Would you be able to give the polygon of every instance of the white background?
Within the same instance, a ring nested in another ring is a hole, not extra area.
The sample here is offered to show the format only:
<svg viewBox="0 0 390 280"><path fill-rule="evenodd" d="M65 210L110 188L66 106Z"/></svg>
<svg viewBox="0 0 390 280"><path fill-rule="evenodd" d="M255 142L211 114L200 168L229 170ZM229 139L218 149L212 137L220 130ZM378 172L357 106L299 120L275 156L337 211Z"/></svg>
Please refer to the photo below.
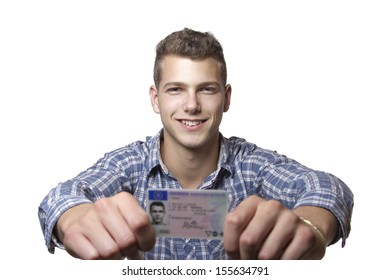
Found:
<svg viewBox="0 0 390 280"><path fill-rule="evenodd" d="M61 250L52 256L46 250L37 215L38 205L51 188L85 170L106 152L156 133L161 127L159 116L153 113L149 102L148 89L151 84L155 44L169 33L187 27L202 31L211 31L223 44L228 68L228 81L233 87L232 104L229 112L225 114L221 130L225 136L240 136L265 148L276 150L311 167L333 173L346 182L355 194L355 205L350 236L344 249L339 243L329 248L321 270L310 271L311 263L304 269L312 277L352 276L382 274L384 259L389 249L388 243L389 149L389 104L390 50L390 10L387 1L83 1L0 1L0 112L1 236L3 263L0 275L9 269L16 278L26 276L43 278L72 276L72 265L80 265ZM105 272L112 276L120 273L119 267ZM279 264L272 264L280 268L279 273L291 274Z"/></svg>

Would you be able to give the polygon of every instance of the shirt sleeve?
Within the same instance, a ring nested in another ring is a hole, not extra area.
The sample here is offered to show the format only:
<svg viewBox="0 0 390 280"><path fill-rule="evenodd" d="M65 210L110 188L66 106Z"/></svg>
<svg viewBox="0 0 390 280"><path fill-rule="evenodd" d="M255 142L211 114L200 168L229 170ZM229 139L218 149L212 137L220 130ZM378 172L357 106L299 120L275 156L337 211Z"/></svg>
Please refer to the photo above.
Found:
<svg viewBox="0 0 390 280"><path fill-rule="evenodd" d="M339 231L333 242L334 244L341 238L343 247L350 232L351 219L354 202L353 194L346 184L337 177L329 173L311 169L285 156L277 154L276 152L260 151L261 164L257 168L257 176L259 191L264 198L279 200L289 209L294 209L303 206L314 206L324 208L332 212L339 222Z"/></svg>
<svg viewBox="0 0 390 280"><path fill-rule="evenodd" d="M353 195L352 193L345 183L335 176L331 174L319 171L310 171L298 177L296 181L292 184L292 188L302 188L302 193L298 197L294 209L303 206L315 206L324 208L332 212L339 222L339 230L337 235L332 244L337 242L341 237L342 241L342 245L343 247L350 232L350 227L353 205Z"/></svg>
<svg viewBox="0 0 390 280"><path fill-rule="evenodd" d="M63 245L58 241L53 233L54 227L59 217L67 210L75 206L86 203L91 203L103 197L111 196L123 190L129 190L129 179L126 175L123 158L127 158L123 154L125 150L119 150L107 154L94 165L74 178L65 182L59 184L48 193L39 206L38 212L41 228L43 232L46 245L50 253L54 253L55 247L63 248Z"/></svg>

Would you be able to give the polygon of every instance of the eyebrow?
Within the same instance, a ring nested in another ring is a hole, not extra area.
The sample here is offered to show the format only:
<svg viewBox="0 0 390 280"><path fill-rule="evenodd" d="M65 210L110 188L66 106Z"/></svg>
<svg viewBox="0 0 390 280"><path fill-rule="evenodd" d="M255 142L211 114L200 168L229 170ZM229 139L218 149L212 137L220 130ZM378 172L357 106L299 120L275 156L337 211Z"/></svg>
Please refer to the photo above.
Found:
<svg viewBox="0 0 390 280"><path fill-rule="evenodd" d="M167 83L162 87L165 88L172 86L178 86L183 87L187 84L180 82L169 82Z"/></svg>
<svg viewBox="0 0 390 280"><path fill-rule="evenodd" d="M213 81L208 81L210 82L205 82L198 85L199 87L206 86L215 86L219 87L221 85L217 82Z"/></svg>
<svg viewBox="0 0 390 280"><path fill-rule="evenodd" d="M176 86L183 87L187 86L187 84L180 82L168 82L162 87L165 88L172 86ZM220 84L218 82L212 81L207 81L209 82L204 82L197 85L197 87L210 86L218 86L219 88Z"/></svg>

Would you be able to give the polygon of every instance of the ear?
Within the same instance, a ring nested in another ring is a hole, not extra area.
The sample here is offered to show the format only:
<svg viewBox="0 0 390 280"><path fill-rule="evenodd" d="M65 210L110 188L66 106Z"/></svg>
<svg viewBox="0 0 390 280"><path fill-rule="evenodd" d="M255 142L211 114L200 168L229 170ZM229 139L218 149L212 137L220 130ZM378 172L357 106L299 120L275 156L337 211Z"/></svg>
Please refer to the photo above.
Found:
<svg viewBox="0 0 390 280"><path fill-rule="evenodd" d="M227 84L225 87L225 95L224 108L224 112L227 112L229 110L231 98L232 89L230 84Z"/></svg>
<svg viewBox="0 0 390 280"><path fill-rule="evenodd" d="M152 85L149 90L149 93L152 107L155 113L159 114L160 112L158 98L158 92L157 88L153 85Z"/></svg>

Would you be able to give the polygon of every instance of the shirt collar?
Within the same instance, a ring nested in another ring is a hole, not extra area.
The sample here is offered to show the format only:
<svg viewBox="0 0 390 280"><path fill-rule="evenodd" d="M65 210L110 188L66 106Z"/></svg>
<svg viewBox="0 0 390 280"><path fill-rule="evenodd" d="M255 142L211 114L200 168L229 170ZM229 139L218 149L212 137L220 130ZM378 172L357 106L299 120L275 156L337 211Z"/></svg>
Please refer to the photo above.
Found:
<svg viewBox="0 0 390 280"><path fill-rule="evenodd" d="M148 162L147 170L148 174L156 167L159 166L163 169L164 172L169 173L162 161L160 150L160 146L161 140L163 136L163 128L153 137L149 138L149 142L150 156ZM231 173L231 167L229 164L229 151L230 147L229 142L221 133L220 135L220 145L219 158L218 163L217 170L224 169L230 173Z"/></svg>
<svg viewBox="0 0 390 280"><path fill-rule="evenodd" d="M155 136L151 138L147 141L149 145L150 155L148 160L148 164L147 169L148 175L156 166L160 166L164 169L162 161L160 154L160 145L161 139L163 136L163 129L161 129Z"/></svg>
<svg viewBox="0 0 390 280"><path fill-rule="evenodd" d="M218 169L222 168L223 169L224 169L230 173L232 173L232 169L229 163L230 163L230 151L229 153L231 146L230 148L229 140L226 138L221 134L220 135L220 148L218 165Z"/></svg>

